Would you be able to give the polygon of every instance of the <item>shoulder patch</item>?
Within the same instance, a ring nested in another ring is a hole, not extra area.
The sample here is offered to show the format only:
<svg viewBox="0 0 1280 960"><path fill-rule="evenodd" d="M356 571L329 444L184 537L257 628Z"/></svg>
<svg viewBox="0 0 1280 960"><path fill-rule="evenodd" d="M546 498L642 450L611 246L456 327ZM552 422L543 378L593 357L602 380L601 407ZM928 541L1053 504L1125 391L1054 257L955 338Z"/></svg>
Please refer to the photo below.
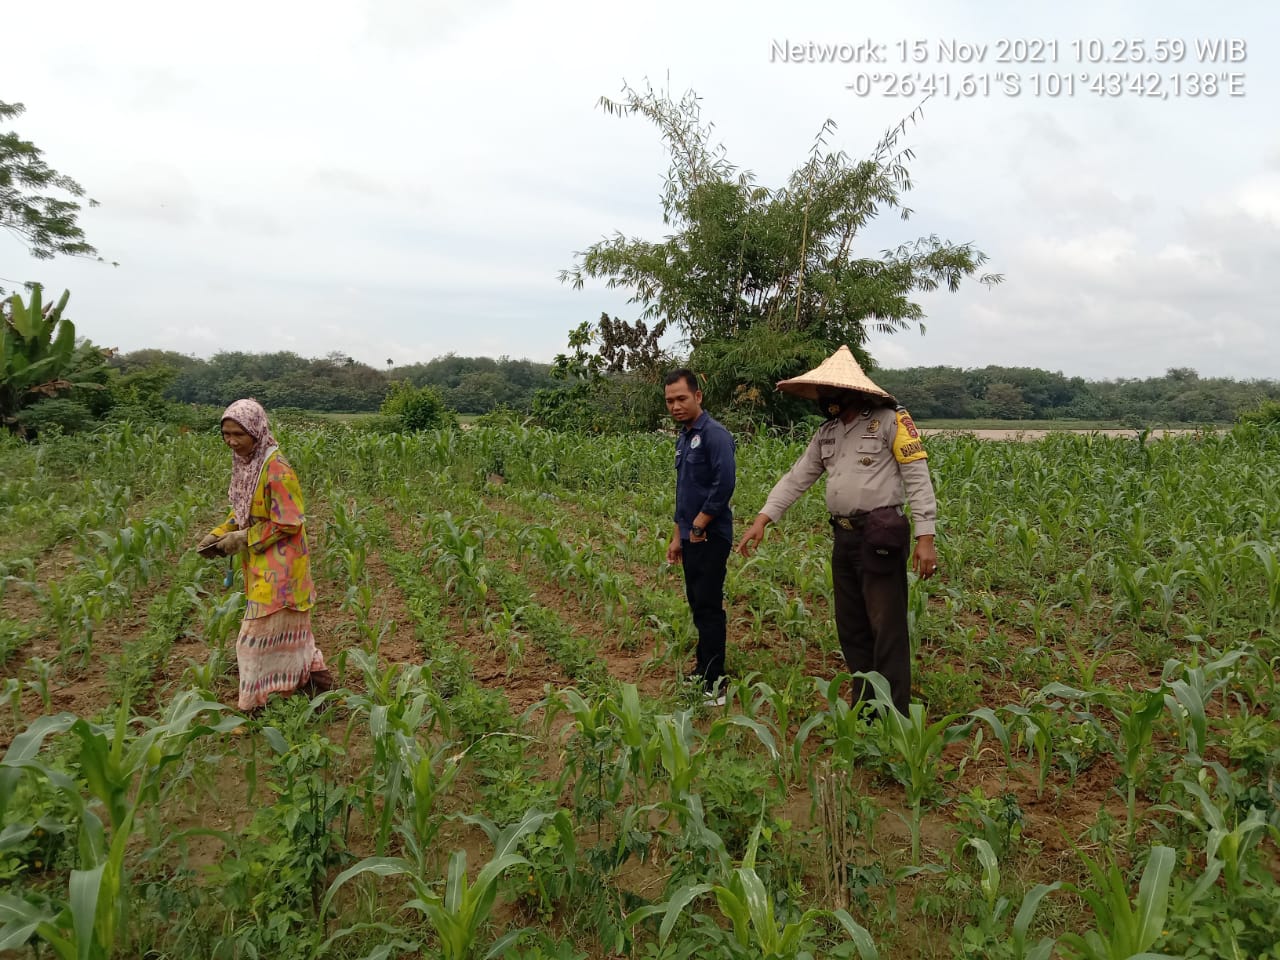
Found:
<svg viewBox="0 0 1280 960"><path fill-rule="evenodd" d="M896 460L900 463L908 463L928 458L918 431L908 412L901 407L896 412L896 427L893 445L893 449Z"/></svg>

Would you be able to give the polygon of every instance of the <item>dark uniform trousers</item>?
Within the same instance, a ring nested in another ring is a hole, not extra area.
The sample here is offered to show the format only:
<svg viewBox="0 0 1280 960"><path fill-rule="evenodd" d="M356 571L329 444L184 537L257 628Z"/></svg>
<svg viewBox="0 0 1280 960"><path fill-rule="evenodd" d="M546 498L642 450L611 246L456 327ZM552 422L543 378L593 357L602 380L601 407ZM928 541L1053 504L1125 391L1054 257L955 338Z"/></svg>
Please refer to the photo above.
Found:
<svg viewBox="0 0 1280 960"><path fill-rule="evenodd" d="M708 691L723 677L726 646L727 618L723 603L723 592L728 558L732 545L729 541L710 535L705 541L682 540L682 563L684 571L686 594L698 636L696 652L696 670Z"/></svg>
<svg viewBox="0 0 1280 960"><path fill-rule="evenodd" d="M832 575L837 633L846 663L852 672L878 671L888 680L896 709L905 716L910 708L911 652L907 620L908 590L905 553L900 555L901 562L892 564L891 572L878 573L865 570L862 526L856 523L850 530L833 523ZM874 690L864 681L855 678L852 702L873 698Z"/></svg>

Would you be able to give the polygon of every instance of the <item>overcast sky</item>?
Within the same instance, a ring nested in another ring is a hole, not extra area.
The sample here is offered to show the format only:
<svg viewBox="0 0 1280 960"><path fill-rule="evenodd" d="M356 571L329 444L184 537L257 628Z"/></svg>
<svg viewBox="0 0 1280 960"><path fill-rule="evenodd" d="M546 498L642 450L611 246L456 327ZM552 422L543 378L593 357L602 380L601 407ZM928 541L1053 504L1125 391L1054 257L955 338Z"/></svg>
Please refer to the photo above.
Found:
<svg viewBox="0 0 1280 960"><path fill-rule="evenodd" d="M447 352L548 360L564 348L566 330L603 312L633 319L624 295L598 284L576 292L556 279L578 251L614 230L658 240L662 234L658 194L667 163L655 130L643 120L607 117L595 104L627 82L696 90L732 160L775 187L804 159L814 134L828 117L839 126L831 144L861 158L921 97L890 96L888 74L934 76L938 92L910 132L913 219L878 222L862 253L930 234L979 246L1006 283L926 296L927 330L874 338L870 348L881 364L1032 365L1093 378L1140 377L1187 365L1207 374L1280 379L1280 49L1280 15L1272 2L1090 2L1050 6L1016 0L885 2L519 2L515 0L356 0L331 6L294 0L228 0L216 5L48 0L7 6L1 17L0 100L25 103L28 112L11 125L102 204L81 217L89 239L116 267L74 260L33 261L15 238L0 234L0 284L33 280L72 291L69 311L83 336L126 351L151 346L207 356L219 350L342 352L376 365L422 361ZM784 61L778 50L808 42L855 47L879 43L883 63ZM1104 74L1157 75L1164 98L1097 95L1087 87ZM1148 59L1185 47L1182 62L1089 62L1090 53L1133 56L1138 39ZM987 45L985 62L941 63L942 45ZM1217 97L1192 97L1187 89L1206 73L1220 86ZM925 63L903 62L898 41L923 41ZM1051 75L1070 75L1075 89L1050 98ZM1001 52L1043 63L996 63ZM961 96L966 74L979 89Z"/></svg>

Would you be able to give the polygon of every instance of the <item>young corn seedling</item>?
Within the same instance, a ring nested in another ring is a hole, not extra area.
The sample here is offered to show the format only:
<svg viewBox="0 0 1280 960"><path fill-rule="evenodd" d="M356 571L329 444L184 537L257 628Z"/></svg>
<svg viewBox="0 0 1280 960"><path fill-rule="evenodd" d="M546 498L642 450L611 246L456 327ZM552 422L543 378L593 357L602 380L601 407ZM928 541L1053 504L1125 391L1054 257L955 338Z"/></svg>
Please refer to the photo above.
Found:
<svg viewBox="0 0 1280 960"><path fill-rule="evenodd" d="M926 799L935 792L939 784L938 771L942 751L948 745L965 738L976 720L981 719L989 724L1008 753L1009 749L1008 734L992 711L984 708L974 712L966 722L962 722L964 715L954 714L943 717L931 724L927 722L924 705L913 702L906 717L896 710L887 681L878 672L854 675L864 678L874 690L873 702L880 715L875 725L882 743L879 748L886 757L895 776L904 787L911 814L908 824L911 836L913 866L920 864L922 807Z"/></svg>
<svg viewBox="0 0 1280 960"><path fill-rule="evenodd" d="M1126 697L1109 697L1106 704L1118 724L1120 742L1123 746L1122 767L1126 783L1127 841L1131 850L1135 841L1137 824L1136 807L1136 793L1137 785L1150 759L1150 749L1156 720L1163 712L1165 705L1165 692L1163 688L1139 693L1131 693Z"/></svg>
<svg viewBox="0 0 1280 960"><path fill-rule="evenodd" d="M1258 854L1259 844L1269 831L1266 815L1259 807L1251 806L1247 815L1240 820L1239 805L1240 797L1232 786L1231 774L1220 765L1214 764L1220 789L1217 796L1210 796L1208 789L1208 770L1201 769L1197 780L1181 779L1174 784L1192 798L1199 807L1198 811L1175 804L1163 805L1156 809L1179 816L1203 832L1205 843L1205 872L1184 899L1190 904L1205 896L1221 877L1228 897L1239 898L1244 894L1248 884L1258 879L1269 880L1269 870Z"/></svg>
<svg viewBox="0 0 1280 960"><path fill-rule="evenodd" d="M862 960L877 960L879 956L870 933L842 909L831 911L814 908L807 910L796 920L781 925L775 915L774 898L754 868L762 827L756 826L741 865L731 871L725 870L721 883L702 883L685 886L677 890L666 903L642 907L627 916L626 923L633 928L648 917L662 915L658 936L660 947L665 947L679 918L692 903L707 894L713 895L722 917L729 923L733 941L743 955L758 955L768 960L794 960L811 955L808 934L815 921L822 917L836 920L848 936Z"/></svg>
<svg viewBox="0 0 1280 960"><path fill-rule="evenodd" d="M1019 740L1029 755L1034 755L1037 761L1037 797L1042 796L1049 775L1053 753L1054 735L1054 715L1047 707L1040 705L1029 708L1018 705L1008 705L1002 709L1007 715L1016 718L1015 729Z"/></svg>
<svg viewBox="0 0 1280 960"><path fill-rule="evenodd" d="M1156 846L1151 849L1140 883L1136 899L1131 902L1127 882L1114 862L1097 862L1082 852L1078 853L1090 875L1091 883L1086 888L1070 883L1064 887L1083 898L1093 914L1095 928L1082 934L1071 932L1062 935L1059 940L1081 960L1135 960L1141 956L1155 960L1165 956L1147 952L1163 934L1170 897L1170 880L1175 862L1175 850L1164 846Z"/></svg>
<svg viewBox="0 0 1280 960"><path fill-rule="evenodd" d="M979 884L983 897L978 920L978 930L983 939L983 948L995 955L995 947L1001 948L998 955L1016 960L1049 960L1055 942L1054 938L1046 937L1033 944L1028 944L1028 932L1036 912L1045 896L1062 886L1061 882L1036 885L1026 893L1010 928L1008 919L1014 903L1000 893L1001 881L998 859L990 844L982 838L970 838L965 845L975 850L981 869Z"/></svg>
<svg viewBox="0 0 1280 960"><path fill-rule="evenodd" d="M479 947L480 935L492 912L496 898L498 881L505 872L517 866L528 866L528 860L516 852L522 839L541 828L547 821L564 815L563 810L555 815L531 811L520 821L497 834L493 855L472 882L467 876L465 850L456 850L451 855L442 893L406 859L395 857L369 857L339 874L324 896L319 912L321 920L326 917L334 897L345 884L360 875L407 876L416 896L404 905L423 914L436 934L435 948L445 960L473 960ZM486 958L498 956L518 938L522 931L513 931L500 938L485 953ZM328 939L317 955L340 937L358 931L350 927ZM423 945L413 944L409 949L421 951Z"/></svg>
<svg viewBox="0 0 1280 960"><path fill-rule="evenodd" d="M47 714L51 708L51 695L50 682L55 668L54 664L38 657L30 657L27 662L27 669L31 676L25 685L27 689L37 694L41 702L43 711Z"/></svg>

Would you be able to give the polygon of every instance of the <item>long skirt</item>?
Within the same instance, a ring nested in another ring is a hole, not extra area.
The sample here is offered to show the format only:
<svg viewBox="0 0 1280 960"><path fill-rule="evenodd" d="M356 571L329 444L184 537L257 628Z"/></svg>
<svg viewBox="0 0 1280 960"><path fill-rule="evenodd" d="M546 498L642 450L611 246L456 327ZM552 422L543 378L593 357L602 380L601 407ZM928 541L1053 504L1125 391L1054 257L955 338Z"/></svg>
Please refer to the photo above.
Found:
<svg viewBox="0 0 1280 960"><path fill-rule="evenodd" d="M307 682L313 672L326 670L324 660L312 633L310 612L285 608L263 617L243 620L236 644L239 679L238 708L246 710L264 705L271 693L291 693Z"/></svg>

